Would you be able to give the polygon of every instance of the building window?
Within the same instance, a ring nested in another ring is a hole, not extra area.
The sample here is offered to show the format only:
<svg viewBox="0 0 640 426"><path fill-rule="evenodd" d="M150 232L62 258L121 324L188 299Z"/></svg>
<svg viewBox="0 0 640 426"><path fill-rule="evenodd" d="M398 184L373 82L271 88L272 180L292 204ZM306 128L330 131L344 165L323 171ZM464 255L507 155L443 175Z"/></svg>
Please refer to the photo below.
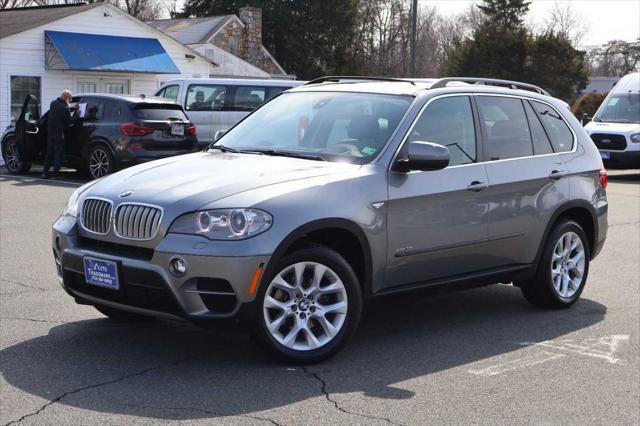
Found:
<svg viewBox="0 0 640 426"><path fill-rule="evenodd" d="M33 95L38 99L38 103L41 104L41 77L23 76L10 76L11 104L10 112L11 116L11 120L18 120L25 99L29 94Z"/></svg>
<svg viewBox="0 0 640 426"><path fill-rule="evenodd" d="M238 38L236 34L235 34L230 37L230 52L235 55L237 55L238 51Z"/></svg>

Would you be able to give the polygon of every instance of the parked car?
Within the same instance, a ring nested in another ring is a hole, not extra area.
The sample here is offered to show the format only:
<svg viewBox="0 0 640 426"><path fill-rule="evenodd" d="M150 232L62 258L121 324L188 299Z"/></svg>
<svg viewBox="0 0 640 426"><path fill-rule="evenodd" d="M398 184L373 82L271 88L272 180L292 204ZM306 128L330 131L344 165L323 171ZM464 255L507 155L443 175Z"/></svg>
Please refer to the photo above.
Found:
<svg viewBox="0 0 640 426"><path fill-rule="evenodd" d="M640 73L633 73L627 75L620 80L609 93L595 114L592 120L586 124L585 128L598 148L606 167L631 168L640 168Z"/></svg>
<svg viewBox="0 0 640 426"><path fill-rule="evenodd" d="M302 85L305 82L294 80L239 79L217 79L187 78L168 81L157 91L156 96L169 99L183 105L190 119L198 126L200 147L204 148L215 140L216 132L228 130L263 103L285 90Z"/></svg>
<svg viewBox="0 0 640 426"><path fill-rule="evenodd" d="M83 171L92 179L96 179L133 164L198 151L196 127L188 118L181 106L169 101L130 96L99 94L76 95L72 100L72 104L81 104L86 114L66 131L64 165ZM38 101L33 95L26 97L19 119L7 128L2 138L2 153L8 172L15 174L23 174L29 171L33 163L43 163L46 152L48 111L40 118Z"/></svg>
<svg viewBox="0 0 640 426"><path fill-rule="evenodd" d="M53 250L62 287L80 304L89 304L115 320L135 320L147 315L184 319L203 324L229 319L249 322L264 345L274 354L290 362L316 362L336 353L356 331L364 302L371 298L419 288L451 289L497 283L515 283L529 302L541 307L564 308L576 302L585 286L591 261L602 249L607 233L607 175L596 147L565 103L547 95L543 90L523 83L459 78L425 82L385 79L332 77L314 81L273 98L238 124L207 151L130 168L75 190L53 228Z"/></svg>

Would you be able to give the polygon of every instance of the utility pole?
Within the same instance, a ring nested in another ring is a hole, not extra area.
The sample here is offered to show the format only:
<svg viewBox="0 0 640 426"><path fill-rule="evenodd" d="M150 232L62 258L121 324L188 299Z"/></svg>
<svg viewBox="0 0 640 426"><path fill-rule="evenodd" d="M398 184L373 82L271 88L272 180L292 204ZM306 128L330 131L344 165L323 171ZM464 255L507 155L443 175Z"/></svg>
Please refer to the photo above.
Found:
<svg viewBox="0 0 640 426"><path fill-rule="evenodd" d="M410 48L410 77L416 77L416 54L417 32L417 10L418 2L417 0L413 0L412 7L411 25Z"/></svg>

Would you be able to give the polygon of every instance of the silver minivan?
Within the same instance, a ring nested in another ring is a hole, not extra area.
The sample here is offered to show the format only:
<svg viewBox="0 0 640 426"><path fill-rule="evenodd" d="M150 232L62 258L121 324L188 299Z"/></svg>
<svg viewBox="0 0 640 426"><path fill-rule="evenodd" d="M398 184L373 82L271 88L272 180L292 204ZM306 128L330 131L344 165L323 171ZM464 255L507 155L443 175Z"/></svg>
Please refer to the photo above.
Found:
<svg viewBox="0 0 640 426"><path fill-rule="evenodd" d="M170 99L178 103L184 107L191 121L197 126L199 144L205 146L210 144L219 130L228 130L261 104L285 90L302 85L305 81L289 80L243 79L222 79L187 78L168 81L156 92L155 96Z"/></svg>

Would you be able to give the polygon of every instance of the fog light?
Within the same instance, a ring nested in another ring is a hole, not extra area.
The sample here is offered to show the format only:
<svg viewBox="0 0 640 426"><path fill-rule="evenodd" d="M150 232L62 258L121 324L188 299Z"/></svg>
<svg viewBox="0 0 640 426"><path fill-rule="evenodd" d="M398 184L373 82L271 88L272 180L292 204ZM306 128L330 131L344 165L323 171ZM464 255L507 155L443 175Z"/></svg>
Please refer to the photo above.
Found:
<svg viewBox="0 0 640 426"><path fill-rule="evenodd" d="M185 260L181 258L177 257L171 259L170 264L169 270L173 275L177 277L181 277L185 275L187 270L187 264Z"/></svg>

